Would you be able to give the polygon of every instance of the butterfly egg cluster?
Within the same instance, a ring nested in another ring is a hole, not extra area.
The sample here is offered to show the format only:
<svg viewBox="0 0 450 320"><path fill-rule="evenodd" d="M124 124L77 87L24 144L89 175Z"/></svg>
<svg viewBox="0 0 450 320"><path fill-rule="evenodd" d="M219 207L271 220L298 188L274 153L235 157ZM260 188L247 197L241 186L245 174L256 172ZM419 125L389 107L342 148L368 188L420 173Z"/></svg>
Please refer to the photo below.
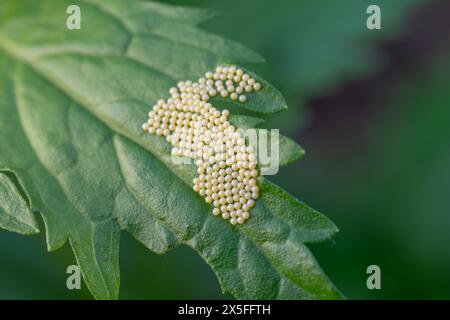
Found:
<svg viewBox="0 0 450 320"><path fill-rule="evenodd" d="M166 100L160 99L150 112L148 121L143 124L143 129L153 134L164 136L172 144L172 156L189 158L195 161L199 175L193 179L193 189L203 197L206 202L213 205L213 214L229 220L231 224L243 224L250 216L250 211L259 197L259 190L256 179L259 174L255 151L252 146L247 146L244 136L228 120L229 110L220 111L213 107L209 100L218 95L225 98L245 103L247 99L244 93L260 90L262 86L241 69L234 67L219 66L212 72L208 72L196 82L189 81L179 82L177 86L169 90L171 97Z"/></svg>

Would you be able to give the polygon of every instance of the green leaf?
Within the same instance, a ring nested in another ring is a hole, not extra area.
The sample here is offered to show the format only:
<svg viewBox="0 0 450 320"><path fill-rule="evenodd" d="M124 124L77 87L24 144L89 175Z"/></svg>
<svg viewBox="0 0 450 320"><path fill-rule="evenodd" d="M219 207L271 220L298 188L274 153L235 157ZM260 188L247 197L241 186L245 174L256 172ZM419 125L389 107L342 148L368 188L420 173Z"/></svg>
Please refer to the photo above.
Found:
<svg viewBox="0 0 450 320"><path fill-rule="evenodd" d="M39 232L38 226L33 214L24 198L22 196L16 186L5 173L0 172L0 227L10 231L26 235L34 234Z"/></svg>
<svg viewBox="0 0 450 320"><path fill-rule="evenodd" d="M143 133L141 125L156 100L166 95L170 87L187 77L196 77L220 63L260 62L259 56L241 45L201 31L194 26L210 16L206 11L167 6L149 2L109 0L74 1L82 9L82 29L69 31L64 26L65 10L73 1L7 1L0 3L0 170L8 170L14 173L32 203L31 209L42 215L46 229L48 250L57 250L69 240L88 287L97 299L116 299L119 295L119 243L121 230L127 231L154 252L163 253L181 244L187 244L198 252L215 272L224 290L238 298L285 299L310 298L334 299L342 296L323 273L304 243L329 239L337 230L333 223L264 179L260 179L261 197L253 211L253 217L244 225L236 227L211 215L211 208L190 188L195 172L193 165L176 165L171 161L169 144L164 138ZM284 100L279 92L261 79L265 89L261 97L249 98L248 110L270 113L286 108Z"/></svg>

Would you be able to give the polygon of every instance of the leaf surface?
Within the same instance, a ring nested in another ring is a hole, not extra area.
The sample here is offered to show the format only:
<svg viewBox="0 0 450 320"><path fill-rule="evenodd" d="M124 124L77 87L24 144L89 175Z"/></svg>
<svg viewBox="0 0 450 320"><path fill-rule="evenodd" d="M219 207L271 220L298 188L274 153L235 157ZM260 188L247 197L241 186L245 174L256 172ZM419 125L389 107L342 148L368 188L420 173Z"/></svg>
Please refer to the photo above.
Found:
<svg viewBox="0 0 450 320"><path fill-rule="evenodd" d="M38 226L33 214L30 209L26 201L22 196L10 177L5 174L0 172L0 227L10 231L26 235L34 234L39 232Z"/></svg>
<svg viewBox="0 0 450 320"><path fill-rule="evenodd" d="M48 250L56 250L69 240L88 287L97 299L116 299L119 295L119 243L121 230L127 231L153 252L163 253L181 244L186 244L196 250L215 272L224 290L239 298L263 299L340 298L341 294L326 277L304 243L328 239L338 230L330 220L292 197L265 179L260 179L262 195L249 222L237 227L212 216L210 207L190 188L195 172L193 165L175 165L170 158L170 144L160 137L150 136L142 131L141 125L155 101L167 95L168 89L181 80L192 79L222 63L262 62L260 56L239 44L197 29L195 25L210 16L207 11L168 6L150 2L109 0L76 1L82 11L82 29L69 31L64 27L65 9L73 1L7 1L0 3L0 141L0 170L13 171L31 202L23 212L38 211L45 222ZM257 113L273 113L287 108L282 94L262 79L258 78L265 87L261 95L251 95L244 108ZM286 143L287 161L301 148L293 143ZM6 181L7 192L14 193L13 186ZM14 229L11 223L3 228Z"/></svg>

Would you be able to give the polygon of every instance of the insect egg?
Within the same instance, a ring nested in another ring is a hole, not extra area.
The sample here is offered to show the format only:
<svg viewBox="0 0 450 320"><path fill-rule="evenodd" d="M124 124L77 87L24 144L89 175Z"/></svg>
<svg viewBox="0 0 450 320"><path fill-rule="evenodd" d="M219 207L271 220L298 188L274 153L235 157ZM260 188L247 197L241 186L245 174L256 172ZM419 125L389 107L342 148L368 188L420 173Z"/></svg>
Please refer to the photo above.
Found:
<svg viewBox="0 0 450 320"><path fill-rule="evenodd" d="M248 97L242 93L249 93L261 90L261 84L241 69L234 66L217 66L215 70L207 72L195 82L189 81L179 81L176 86L169 89L170 98L158 100L148 115L149 119L142 125L142 129L150 133L165 137L172 146L172 155L189 158L195 161L198 176L193 179L193 190L203 197L205 202L213 206L212 212L214 216L220 216L224 219L228 219L232 225L242 224L250 218L250 211L259 197L260 192L256 179L259 175L256 159L256 155L252 147L246 145L244 137L228 120L230 113L227 109L219 111L208 101L218 95L225 99L229 99L234 102L245 103Z"/></svg>

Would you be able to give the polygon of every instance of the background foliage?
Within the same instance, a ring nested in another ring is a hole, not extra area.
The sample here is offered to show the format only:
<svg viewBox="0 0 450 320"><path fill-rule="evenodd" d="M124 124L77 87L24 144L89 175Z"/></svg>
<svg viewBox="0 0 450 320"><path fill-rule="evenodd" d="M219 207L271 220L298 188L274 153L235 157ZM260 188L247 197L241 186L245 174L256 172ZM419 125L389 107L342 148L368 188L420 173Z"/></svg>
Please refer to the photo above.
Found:
<svg viewBox="0 0 450 320"><path fill-rule="evenodd" d="M448 35L449 8L445 1L377 1L383 9L383 32L369 31L365 28L365 1L285 1L200 1L181 2L211 8L222 13L203 27L244 43L262 54L269 63L255 69L267 79L275 79L275 84L287 96L290 109L267 125L281 127L282 132L295 137L305 147L307 154L302 163L282 170L275 180L306 202L325 213L338 225L341 231L333 242L314 245L313 250L325 271L342 291L350 298L450 298L450 256L448 252L450 217L450 203L447 195L450 185L449 161L450 115ZM222 298L215 275L195 253L183 247L162 256L154 255L124 233L121 240L122 298ZM0 298L90 298L86 290L69 292L65 288L65 267L75 263L69 247L48 255L43 244L43 236L25 237L5 232L0 234L0 253ZM370 264L380 264L383 274L382 291L368 291L365 286L365 269Z"/></svg>

